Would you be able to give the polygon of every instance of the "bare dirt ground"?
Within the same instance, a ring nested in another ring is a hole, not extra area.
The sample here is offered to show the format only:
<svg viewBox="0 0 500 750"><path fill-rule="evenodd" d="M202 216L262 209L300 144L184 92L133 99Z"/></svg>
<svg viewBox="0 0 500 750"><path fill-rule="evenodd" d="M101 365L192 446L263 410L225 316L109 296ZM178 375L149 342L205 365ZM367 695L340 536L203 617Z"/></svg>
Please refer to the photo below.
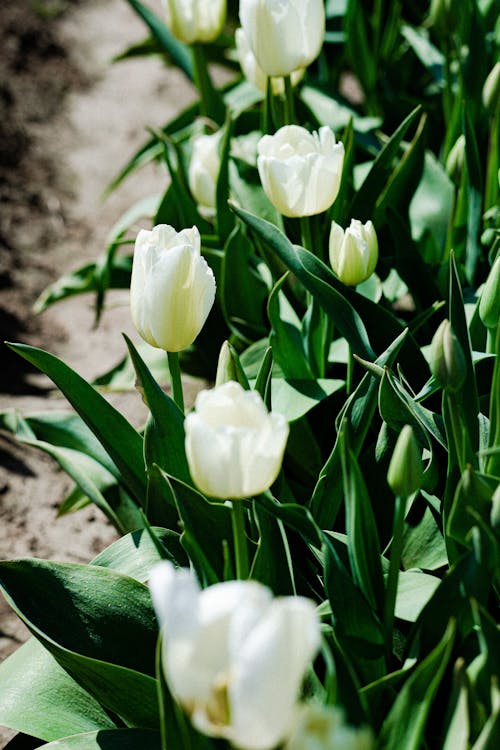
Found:
<svg viewBox="0 0 500 750"><path fill-rule="evenodd" d="M137 200L165 189L166 174L158 167L148 167L127 180L104 204L100 197L112 177L147 137L146 126L160 127L193 98L193 92L178 71L166 68L161 58L134 59L110 65L112 58L131 44L146 38L145 28L124 0L87 0L83 2L59 0L10 0L0 7L0 178L0 338L34 344L53 352L88 379L105 372L123 356L125 347L119 332L125 331L137 340L129 319L127 292L114 292L100 326L94 330L92 300L84 295L61 303L35 318L31 307L44 287L63 273L95 258L104 249L106 236L115 221ZM0 432L0 559L28 556L87 562L115 538L115 532L97 509L92 508L58 519L55 513L72 485L51 459ZM31 370L2 344L0 350L0 412L13 407L26 414L50 408L66 408L66 402L51 392L51 383ZM27 632L0 597L0 661L26 638ZM138 425L145 417L139 394L113 395L113 403ZM13 735L0 729L0 748ZM160 0L148 3L161 13Z"/></svg>

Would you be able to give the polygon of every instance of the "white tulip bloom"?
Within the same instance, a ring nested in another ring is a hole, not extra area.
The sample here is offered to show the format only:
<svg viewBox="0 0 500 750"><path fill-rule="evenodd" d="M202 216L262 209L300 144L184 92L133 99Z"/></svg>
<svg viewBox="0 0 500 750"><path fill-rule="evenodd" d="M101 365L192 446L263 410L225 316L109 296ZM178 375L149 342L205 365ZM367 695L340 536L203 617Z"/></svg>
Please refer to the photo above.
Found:
<svg viewBox="0 0 500 750"><path fill-rule="evenodd" d="M240 0L239 14L241 25L257 60L264 73L269 76L286 76L301 68L305 68L319 55L323 43L325 28L324 0Z"/></svg>
<svg viewBox="0 0 500 750"><path fill-rule="evenodd" d="M249 82L264 94L267 94L267 83L268 77L257 61L243 29L244 28L237 28L235 34L236 48L239 62L243 73ZM275 95L279 95L284 93L284 82L282 77L271 77L271 84L272 90ZM305 73L305 68L291 72L291 80L292 86L296 86L302 79Z"/></svg>
<svg viewBox="0 0 500 750"><path fill-rule="evenodd" d="M188 179L190 190L197 203L201 215L209 219L214 218L216 211L216 191L220 168L220 156L219 152L222 130L210 135L200 135L193 139L191 159L188 172Z"/></svg>
<svg viewBox="0 0 500 750"><path fill-rule="evenodd" d="M339 708L317 704L302 705L298 712L288 740L283 750L371 750L375 747L373 734L368 727L356 727L348 725L345 721L343 713Z"/></svg>
<svg viewBox="0 0 500 750"><path fill-rule="evenodd" d="M136 238L131 281L131 312L134 325L143 339L151 345L169 352L178 352L192 343L205 323L214 301L216 288L214 274L200 253L201 243L198 229L194 227L177 232L170 225L157 225L152 231L141 230Z"/></svg>
<svg viewBox="0 0 500 750"><path fill-rule="evenodd" d="M273 136L264 135L258 143L258 170L265 193L279 212L288 217L311 216L325 211L332 205L338 194L341 180L344 155L343 143L337 143L331 129L326 126L321 127L318 132L311 133L302 127L294 125L281 127Z"/></svg>
<svg viewBox="0 0 500 750"><path fill-rule="evenodd" d="M213 389L200 392L196 398L195 410L186 417L185 424L187 458L192 478L201 491L209 496L227 499L251 497L267 490L276 479L280 470L289 430L288 424L282 415L268 411L259 393L253 390L247 391L233 380Z"/></svg>
<svg viewBox="0 0 500 750"><path fill-rule="evenodd" d="M353 219L349 227L344 231L337 223L332 222L329 240L329 254L331 266L338 277L344 284L354 286L368 279L374 271L378 260L378 241L372 221L368 221L363 225L361 221Z"/></svg>
<svg viewBox="0 0 500 750"><path fill-rule="evenodd" d="M185 569L175 570L171 563L164 561L153 568L150 579L150 590L163 636L162 656L164 673L173 695L189 715L194 726L200 731L211 736L222 737L243 750L270 750L285 739L296 713L300 688L307 668L315 657L320 643L320 623L313 602L302 597L273 598L271 591L259 583L250 581L231 581L214 585L202 591L193 573Z"/></svg>
<svg viewBox="0 0 500 750"><path fill-rule="evenodd" d="M167 25L172 33L178 40L187 44L192 44L196 42L208 43L213 41L220 35L226 19L227 5L226 0L164 0Z"/></svg>

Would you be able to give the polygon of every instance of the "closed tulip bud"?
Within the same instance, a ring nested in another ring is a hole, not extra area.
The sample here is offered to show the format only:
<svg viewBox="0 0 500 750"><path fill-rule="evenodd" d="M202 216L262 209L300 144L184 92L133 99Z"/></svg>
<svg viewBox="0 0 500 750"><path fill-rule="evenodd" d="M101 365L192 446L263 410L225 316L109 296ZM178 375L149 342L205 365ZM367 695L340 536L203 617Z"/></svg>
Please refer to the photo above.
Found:
<svg viewBox="0 0 500 750"><path fill-rule="evenodd" d="M164 0L167 25L172 33L178 40L187 44L192 44L197 42L206 43L212 42L220 35L226 19L227 5L226 0Z"/></svg>
<svg viewBox="0 0 500 750"><path fill-rule="evenodd" d="M430 365L432 373L438 382L443 388L452 392L459 390L466 378L466 363L464 353L460 343L452 329L450 321L444 320L436 331L431 344L430 359Z"/></svg>
<svg viewBox="0 0 500 750"><path fill-rule="evenodd" d="M268 76L260 66L256 59L243 28L238 28L235 33L235 40L239 63L243 73L249 82L264 94L267 92L267 86ZM282 77L271 77L271 85L273 94L278 95L284 93L284 83ZM304 68L291 72L291 82L293 86L297 85L306 73Z"/></svg>
<svg viewBox="0 0 500 750"><path fill-rule="evenodd" d="M398 438L390 463L388 471L387 480L389 485L395 494L401 497L407 497L417 491L421 486L423 474L423 467L421 450L415 438L413 430L410 425L405 425L402 430Z"/></svg>
<svg viewBox="0 0 500 750"><path fill-rule="evenodd" d="M375 747L373 734L368 727L355 727L347 724L342 711L338 707L311 703L312 704L301 706L297 713L290 735L284 746L284 750L371 750Z"/></svg>
<svg viewBox="0 0 500 750"><path fill-rule="evenodd" d="M358 220L353 219L349 227L344 231L336 222L332 222L329 240L329 254L331 266L340 280L346 285L355 286L369 278L375 269L378 259L378 242L373 222L367 221L364 225Z"/></svg>
<svg viewBox="0 0 500 750"><path fill-rule="evenodd" d="M493 264L482 292L479 307L479 315L484 325L488 328L494 329L498 326L500 319L500 253Z"/></svg>
<svg viewBox="0 0 500 750"><path fill-rule="evenodd" d="M240 21L251 48L261 68L267 76L286 76L298 69L307 67L319 55L323 43L325 28L324 0L289 0L285 3L281 0L241 0L239 13Z"/></svg>
<svg viewBox="0 0 500 750"><path fill-rule="evenodd" d="M171 352L178 352L191 344L200 332L212 307L215 297L215 279L211 269L200 253L200 236L197 228L186 229L178 233L170 225L158 225L151 231L141 230L136 238L131 281L131 313L134 324L141 337L152 346Z"/></svg>
<svg viewBox="0 0 500 750"><path fill-rule="evenodd" d="M492 114L494 113L496 106L497 108L500 97L500 60L494 66L488 75L484 84L482 94L482 98L485 108Z"/></svg>
<svg viewBox="0 0 500 750"><path fill-rule="evenodd" d="M465 159L465 137L462 133L458 138L450 151L446 160L446 171L451 178L457 182L459 181L464 167Z"/></svg>
<svg viewBox="0 0 500 750"><path fill-rule="evenodd" d="M198 204L199 211L204 218L211 219L215 217L216 209L216 192L221 162L219 153L222 130L210 135L200 135L193 140L191 159L188 172L188 181L191 192Z"/></svg>
<svg viewBox="0 0 500 750"><path fill-rule="evenodd" d="M338 194L341 180L344 155L343 143L336 143L335 137L331 129L326 126L321 127L318 132L311 133L302 127L294 125L281 127L273 136L266 135L261 138L258 144L258 170L265 193L279 212L288 217L300 217L318 214L328 209L333 203Z"/></svg>
<svg viewBox="0 0 500 750"><path fill-rule="evenodd" d="M492 502L490 514L490 522L493 529L498 533L500 533L500 483L492 497Z"/></svg>
<svg viewBox="0 0 500 750"><path fill-rule="evenodd" d="M185 420L186 442L186 452L191 475L195 483L203 493L209 496L226 499L243 498L256 495L268 489L277 477L280 470L289 430L288 424L282 415L268 412L259 392L244 390L238 382L228 382L212 390L200 392L196 398L195 409Z"/></svg>
<svg viewBox="0 0 500 750"><path fill-rule="evenodd" d="M320 644L320 623L313 602L300 596L273 598L270 590L255 581L230 581L216 584L202 590L192 572L186 569L175 570L171 562L163 561L153 568L150 579L151 595L163 635L162 663L165 676L174 697L189 715L194 726L204 734L225 739L242 750L270 750L282 742L288 733L297 709L300 688L306 671L316 654Z"/></svg>

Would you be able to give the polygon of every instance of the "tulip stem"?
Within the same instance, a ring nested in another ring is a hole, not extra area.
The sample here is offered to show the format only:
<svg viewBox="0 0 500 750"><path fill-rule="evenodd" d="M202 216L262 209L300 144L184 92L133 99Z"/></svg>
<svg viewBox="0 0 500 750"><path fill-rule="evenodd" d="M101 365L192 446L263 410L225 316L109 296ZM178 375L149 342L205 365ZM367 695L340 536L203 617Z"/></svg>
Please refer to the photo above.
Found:
<svg viewBox="0 0 500 750"><path fill-rule="evenodd" d="M223 124L225 117L225 108L219 93L215 88L209 73L204 47L202 44L196 43L192 45L193 70L195 85L200 97L200 114L210 118L219 124Z"/></svg>
<svg viewBox="0 0 500 750"><path fill-rule="evenodd" d="M393 527L393 532L390 555L389 570L386 586L386 593L384 607L384 620L387 636L388 648L392 654L392 641L394 614L403 543L404 522L406 510L406 504L407 500L406 496L396 496L395 503Z"/></svg>
<svg viewBox="0 0 500 750"><path fill-rule="evenodd" d="M238 580L244 580L248 578L249 567L248 554L245 526L244 506L242 500L237 500L231 502L232 508L232 526L235 555L236 569L236 576Z"/></svg>
<svg viewBox="0 0 500 750"><path fill-rule="evenodd" d="M311 227L310 216L300 216L301 240L303 247L313 253L313 244Z"/></svg>
<svg viewBox="0 0 500 750"><path fill-rule="evenodd" d="M284 107L284 117L286 125L294 124L295 118L294 93L290 75L283 77L284 83L285 94Z"/></svg>
<svg viewBox="0 0 500 750"><path fill-rule="evenodd" d="M179 363L179 357L178 352L167 352L172 392L172 398L183 414L184 414L184 402L182 385L180 364Z"/></svg>

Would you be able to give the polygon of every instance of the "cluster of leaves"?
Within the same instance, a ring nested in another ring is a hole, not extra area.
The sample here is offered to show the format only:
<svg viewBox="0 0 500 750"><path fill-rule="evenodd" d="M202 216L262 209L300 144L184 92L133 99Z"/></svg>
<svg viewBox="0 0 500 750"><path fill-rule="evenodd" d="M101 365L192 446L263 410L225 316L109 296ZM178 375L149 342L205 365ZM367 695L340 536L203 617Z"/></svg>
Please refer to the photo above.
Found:
<svg viewBox="0 0 500 750"><path fill-rule="evenodd" d="M110 186L114 190L132 171L154 159L163 161L172 179L164 195L143 200L115 225L105 255L47 289L38 309L75 294L95 292L98 318L108 289L130 286L129 226L143 216L181 229L196 224L202 234L203 251L218 280L217 302L199 339L180 357L184 372L214 380L221 346L228 339L232 374L244 387L258 390L269 407L284 414L292 427L281 474L271 491L243 502L254 577L279 594L304 594L317 602L323 619L324 645L306 686L320 701L341 705L352 725L369 724L385 750L496 748L500 735L499 535L500 427L500 327L486 329L479 315L481 287L498 252L499 102L484 106L482 88L499 48L494 1L426 3L328 0L324 51L296 95L296 120L311 130L327 123L342 137L346 156L340 194L327 215L311 222L314 252L301 246L300 222L280 216L263 193L254 161L247 156L257 136L280 125L275 104L240 78L220 91L210 86L210 117L224 130L215 225L201 217L186 180L192 137L200 128L200 102L191 106L149 139ZM183 414L159 384L165 363L128 341L129 356L93 386L51 354L19 343L12 347L51 378L75 410L27 415L0 414L1 426L53 456L76 483L60 512L96 503L123 536L88 566L22 559L0 563L0 587L34 637L0 666L0 722L61 749L198 747L210 741L194 733L172 700L158 664L157 627L145 582L152 564L163 557L194 568L203 586L235 577L230 508L206 498L193 486L184 451ZM405 520L395 612L387 612L387 577L396 503L386 477L396 439L404 424L411 424L426 461L422 488L410 498ZM374 221L381 246L377 274L356 290L343 286L325 262L330 221L346 224L352 218ZM443 317L449 318L464 355L465 379L459 390L449 394L430 376L427 354L432 336ZM142 2L128 0L149 28L150 38L122 55L161 53L193 78L189 51ZM136 380L151 413L144 430L138 431L108 403L95 386L120 387ZM357 107L339 95L348 74L362 89L362 102ZM209 50L230 66L230 34ZM463 144L462 159L449 160L459 138Z"/></svg>

